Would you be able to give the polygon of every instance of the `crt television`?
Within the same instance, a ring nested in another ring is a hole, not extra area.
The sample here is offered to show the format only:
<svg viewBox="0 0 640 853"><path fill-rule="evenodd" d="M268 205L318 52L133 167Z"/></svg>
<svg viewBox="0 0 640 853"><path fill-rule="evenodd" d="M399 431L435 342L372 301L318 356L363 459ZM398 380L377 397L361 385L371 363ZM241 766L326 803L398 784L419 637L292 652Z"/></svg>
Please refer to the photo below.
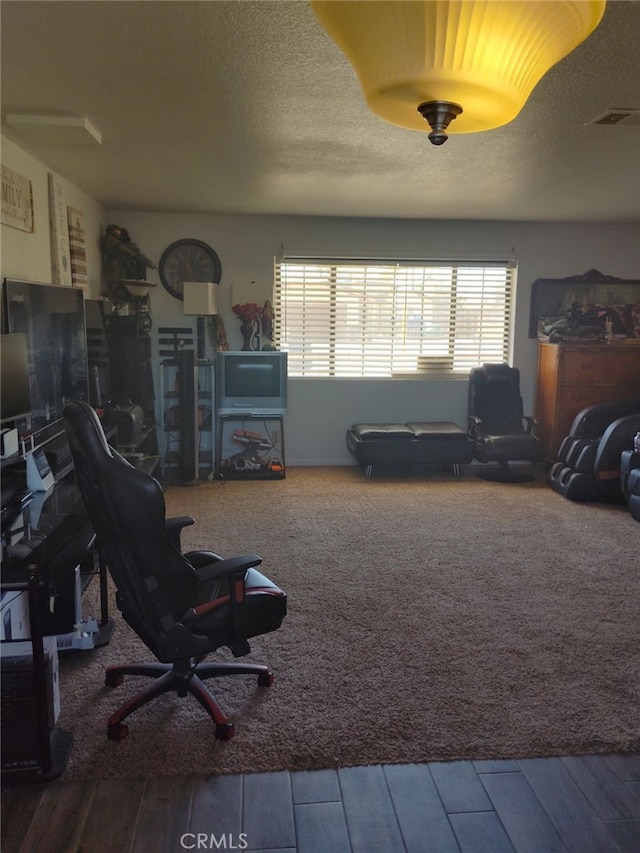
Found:
<svg viewBox="0 0 640 853"><path fill-rule="evenodd" d="M8 331L14 334L24 334L27 346L31 424L24 420L18 427L20 435L53 426L61 419L64 406L70 400L88 400L87 367L87 350L83 293L78 288L4 279L5 313Z"/></svg>
<svg viewBox="0 0 640 853"><path fill-rule="evenodd" d="M287 353L276 351L221 351L216 353L216 389L217 411L221 415L256 413L270 415L285 414L287 407Z"/></svg>

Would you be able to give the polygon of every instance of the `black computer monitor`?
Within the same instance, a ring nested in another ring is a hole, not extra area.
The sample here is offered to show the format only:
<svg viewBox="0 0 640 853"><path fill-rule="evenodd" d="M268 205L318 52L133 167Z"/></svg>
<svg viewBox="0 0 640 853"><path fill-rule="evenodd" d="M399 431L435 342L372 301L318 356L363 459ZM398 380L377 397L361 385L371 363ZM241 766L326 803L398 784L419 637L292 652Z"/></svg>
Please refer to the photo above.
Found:
<svg viewBox="0 0 640 853"><path fill-rule="evenodd" d="M71 400L88 400L87 351L83 294L78 288L5 279L4 284L5 313L9 332L25 335L27 345L31 423L19 428L20 433L37 431L50 426L61 420L64 407Z"/></svg>

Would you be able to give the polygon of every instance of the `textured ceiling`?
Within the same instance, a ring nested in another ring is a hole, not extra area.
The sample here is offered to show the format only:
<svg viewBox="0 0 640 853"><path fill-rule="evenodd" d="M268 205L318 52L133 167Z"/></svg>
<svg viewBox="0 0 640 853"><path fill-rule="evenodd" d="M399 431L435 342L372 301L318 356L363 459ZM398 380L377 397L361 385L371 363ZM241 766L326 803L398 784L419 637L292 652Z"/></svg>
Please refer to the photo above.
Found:
<svg viewBox="0 0 640 853"><path fill-rule="evenodd" d="M366 108L351 66L319 25L305 0L182 2L24 2L2 2L2 133L111 209L211 213L237 213L557 221L640 222L640 125L590 126L586 123L613 108L640 108L640 2L609 0L603 21L593 35L544 77L515 122L483 134L453 135L440 149L430 145L425 134L389 126ZM102 144L59 140L46 132L39 141L4 123L9 113L45 113L84 116L102 133Z"/></svg>

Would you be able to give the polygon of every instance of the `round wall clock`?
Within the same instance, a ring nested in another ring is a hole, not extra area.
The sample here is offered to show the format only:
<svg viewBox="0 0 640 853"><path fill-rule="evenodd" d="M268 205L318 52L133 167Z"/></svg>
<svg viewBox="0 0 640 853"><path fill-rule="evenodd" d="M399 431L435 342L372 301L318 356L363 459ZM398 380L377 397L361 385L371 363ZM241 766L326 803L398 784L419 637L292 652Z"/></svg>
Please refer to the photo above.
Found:
<svg viewBox="0 0 640 853"><path fill-rule="evenodd" d="M204 242L194 239L181 239L170 244L162 254L159 264L159 273L162 284L168 292L178 299L183 299L183 285L185 281L198 281L219 283L221 276L221 264L218 256L214 250Z"/></svg>

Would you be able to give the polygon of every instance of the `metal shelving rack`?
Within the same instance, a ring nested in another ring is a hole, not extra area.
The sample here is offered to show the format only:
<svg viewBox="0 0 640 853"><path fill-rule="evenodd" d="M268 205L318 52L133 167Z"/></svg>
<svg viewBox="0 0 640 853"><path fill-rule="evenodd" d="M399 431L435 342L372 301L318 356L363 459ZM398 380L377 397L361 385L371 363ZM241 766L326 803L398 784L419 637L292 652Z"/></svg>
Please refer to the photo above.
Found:
<svg viewBox="0 0 640 853"><path fill-rule="evenodd" d="M180 387L180 382L184 380L180 375L182 369L178 358L171 358L161 361L160 382L160 393L162 405L162 417L160 433L160 450L163 479L167 482L177 479L186 479L182 476L185 448L189 451L191 436L184 436L184 421L181 410L182 406L189 405L189 401ZM193 394L195 434L193 442L194 461L187 460L188 465L197 474L196 479L211 479L215 476L214 399L214 362L207 360L194 360Z"/></svg>

